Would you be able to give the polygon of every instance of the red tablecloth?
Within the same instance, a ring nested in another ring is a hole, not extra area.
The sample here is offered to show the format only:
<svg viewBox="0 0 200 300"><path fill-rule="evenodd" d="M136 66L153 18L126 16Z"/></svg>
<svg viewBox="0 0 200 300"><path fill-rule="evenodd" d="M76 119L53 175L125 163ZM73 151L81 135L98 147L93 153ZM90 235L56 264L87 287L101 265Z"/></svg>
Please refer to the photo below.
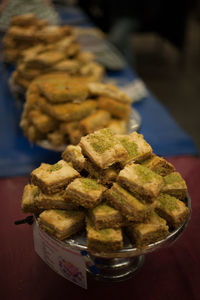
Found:
<svg viewBox="0 0 200 300"><path fill-rule="evenodd" d="M0 263L1 270L0 287L0 299L5 300L34 300L67 299L126 299L148 299L157 300L170 299L174 300L179 299L184 300L200 299L200 199L200 159L188 156L182 157L174 157L169 159L186 180L192 201L192 217L183 235L171 246L146 255L144 266L136 276L128 280L117 283L108 283L95 281L91 279L88 280L88 290L84 290L63 278L50 269L37 255L34 251L33 244L32 227L26 224L19 226L14 225L14 221L24 217L20 210L20 203L24 185L28 182L28 177L19 177L3 179L0 180L1 199L1 207L0 214L1 218L0 235L1 240Z"/></svg>

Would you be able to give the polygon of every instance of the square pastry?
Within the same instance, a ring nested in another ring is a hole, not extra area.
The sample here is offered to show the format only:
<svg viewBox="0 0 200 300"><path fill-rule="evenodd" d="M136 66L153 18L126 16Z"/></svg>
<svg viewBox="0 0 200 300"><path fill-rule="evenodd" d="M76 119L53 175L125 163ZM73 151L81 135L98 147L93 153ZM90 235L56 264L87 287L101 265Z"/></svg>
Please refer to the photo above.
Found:
<svg viewBox="0 0 200 300"><path fill-rule="evenodd" d="M88 89L84 79L78 78L70 78L65 75L60 75L60 77L53 80L52 78L48 79L44 82L38 82L38 87L41 93L51 102L57 104L55 103L68 102L81 102L85 100L87 98L88 94Z"/></svg>
<svg viewBox="0 0 200 300"><path fill-rule="evenodd" d="M153 211L148 219L148 220L143 223L137 223L127 226L126 230L127 234L131 240L131 242L137 246L139 248L144 248L150 244L154 243L163 239L167 237L168 233L168 226L166 225L166 221Z"/></svg>
<svg viewBox="0 0 200 300"><path fill-rule="evenodd" d="M116 229L112 228L108 228L96 230L90 219L87 219L86 223L87 237L87 246L89 251L101 253L102 252L109 252L116 251L122 249L123 245L123 240L122 231L120 228Z"/></svg>
<svg viewBox="0 0 200 300"><path fill-rule="evenodd" d="M146 160L141 163L142 165L147 167L156 173L162 176L165 176L175 171L175 169L173 165L163 158L158 156L154 154L150 158Z"/></svg>
<svg viewBox="0 0 200 300"><path fill-rule="evenodd" d="M68 162L71 162L73 166L76 170L80 172L81 171L85 168L86 160L82 153L81 147L79 145L75 146L74 145L70 145L66 147L66 148L62 154L63 161L64 160Z"/></svg>
<svg viewBox="0 0 200 300"><path fill-rule="evenodd" d="M81 211L74 211L56 210L50 209L52 210L46 210L44 211L39 215L38 222L41 228L48 233L58 239L61 240L65 239L76 233L84 227L84 222L85 216L83 212Z"/></svg>
<svg viewBox="0 0 200 300"><path fill-rule="evenodd" d="M65 187L74 179L81 176L80 175L75 169L68 164L68 163L63 160L59 160L56 164L52 165L44 163L41 164L39 168L35 169L31 174L31 179L32 183L39 186L43 193L52 194L60 191L60 189Z"/></svg>
<svg viewBox="0 0 200 300"><path fill-rule="evenodd" d="M112 228L119 228L122 226L123 226L128 223L128 222L125 217L123 217L119 210L117 210L108 204L104 202L105 203L101 203L91 210L90 209L89 215L90 213L90 217L94 225L95 229Z"/></svg>
<svg viewBox="0 0 200 300"><path fill-rule="evenodd" d="M175 172L173 172L163 177L164 181L164 185L162 189L162 192L178 198L179 199L185 199L187 196L187 192L188 194L186 183L185 181L180 174L181 173Z"/></svg>
<svg viewBox="0 0 200 300"><path fill-rule="evenodd" d="M137 164L131 163L133 164L126 165L124 169L120 171L119 176L118 174L117 182L125 187L130 191L142 197L148 201L153 202L155 199L159 194L163 186L163 177L150 170L150 169L144 166Z"/></svg>
<svg viewBox="0 0 200 300"><path fill-rule="evenodd" d="M128 135L118 135L117 137L123 146L126 150L128 155L127 154L127 158L121 163L124 165L131 162L140 162L152 156L152 149L150 145L144 140L143 135L136 133L138 132L134 132Z"/></svg>
<svg viewBox="0 0 200 300"><path fill-rule="evenodd" d="M23 212L26 213L36 213L41 210L37 207L36 201L39 195L39 188L36 186L31 184L27 184L24 188L23 194L22 197L21 207Z"/></svg>
<svg viewBox="0 0 200 300"><path fill-rule="evenodd" d="M127 156L127 152L120 142L115 136L111 129L105 128L90 134L86 136L81 138L80 145L84 154L88 157L91 161L102 169L105 169L117 162L119 162L125 160Z"/></svg>
<svg viewBox="0 0 200 300"><path fill-rule="evenodd" d="M73 210L78 209L78 205L77 205L68 199L66 199L66 195L65 190L60 190L60 191L54 194L45 194L40 191L39 190L39 194L35 200L37 207L43 210L52 209Z"/></svg>
<svg viewBox="0 0 200 300"><path fill-rule="evenodd" d="M103 194L106 189L107 188L102 185L97 183L98 182L94 179L88 178L78 178L69 184L66 190L66 197L70 199L75 203L86 208L92 208L94 207L102 200Z"/></svg>
<svg viewBox="0 0 200 300"><path fill-rule="evenodd" d="M188 217L189 213L189 211L188 207L186 207L185 203L174 197L163 193L162 193L158 196L157 201L157 206L156 210L160 216L167 220L169 226L177 228L178 227L183 223L185 222Z"/></svg>
<svg viewBox="0 0 200 300"><path fill-rule="evenodd" d="M116 183L113 183L112 187L105 192L105 196L108 201L115 209L119 210L121 214L125 216L128 220L133 221L140 222L146 220L156 205L156 200L154 203L150 203L146 204L146 203L140 201L130 193Z"/></svg>

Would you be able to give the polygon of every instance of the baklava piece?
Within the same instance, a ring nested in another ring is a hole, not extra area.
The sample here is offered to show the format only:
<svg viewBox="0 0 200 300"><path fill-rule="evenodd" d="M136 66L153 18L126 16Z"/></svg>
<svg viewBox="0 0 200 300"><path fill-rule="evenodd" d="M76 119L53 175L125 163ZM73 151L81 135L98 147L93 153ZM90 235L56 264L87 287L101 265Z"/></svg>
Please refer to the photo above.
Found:
<svg viewBox="0 0 200 300"><path fill-rule="evenodd" d="M80 129L80 122L78 121L74 121L70 122L62 122L59 127L61 132L69 137L70 144L75 145L77 145L79 143L82 136L83 135Z"/></svg>
<svg viewBox="0 0 200 300"><path fill-rule="evenodd" d="M127 152L125 149L115 136L111 129L105 128L90 134L86 136L81 138L80 145L84 154L88 157L91 161L102 169L105 169L117 162L119 162L127 158Z"/></svg>
<svg viewBox="0 0 200 300"><path fill-rule="evenodd" d="M134 132L128 135L118 135L117 137L123 146L126 150L128 154L127 158L123 161L123 165L126 165L127 163L134 162L140 162L152 156L152 149L150 145L144 140L143 135L136 133L138 132Z"/></svg>
<svg viewBox="0 0 200 300"><path fill-rule="evenodd" d="M78 121L82 119L87 116L95 110L96 106L97 106L96 101L92 100L87 100L82 103L79 104L75 103L65 103L61 104L53 105L46 100L45 98L41 97L40 98L40 102L38 102L38 105L41 109L43 111L47 114L56 119L62 121L69 122L74 121Z"/></svg>
<svg viewBox="0 0 200 300"><path fill-rule="evenodd" d="M120 171L119 176L118 174L117 182L127 188L130 192L134 193L139 196L137 197L142 197L148 201L153 202L157 196L158 196L163 186L163 177L162 177L149 169L141 165L132 163L133 164L126 165L124 169Z"/></svg>
<svg viewBox="0 0 200 300"><path fill-rule="evenodd" d="M94 225L95 229L100 230L98 229L109 228L120 228L120 227L125 225L128 222L125 217L123 217L121 213L117 210L110 206L109 204L105 203L100 203L100 204L91 210L90 210L89 214L92 221Z"/></svg>
<svg viewBox="0 0 200 300"><path fill-rule="evenodd" d="M126 120L129 118L131 110L131 108L130 104L126 104L114 99L107 97L99 97L98 100L98 106L100 109L108 111L113 117L116 117L120 119L124 119Z"/></svg>
<svg viewBox="0 0 200 300"><path fill-rule="evenodd" d="M62 158L67 162L71 162L74 168L79 172L80 172L85 168L86 160L82 153L81 148L78 144L77 146L72 145L68 145L65 150L62 154Z"/></svg>
<svg viewBox="0 0 200 300"><path fill-rule="evenodd" d="M187 220L189 214L189 210L188 207L186 207L185 203L174 197L163 193L162 193L158 196L157 200L158 204L156 210L160 216L167 220L167 222L169 226L177 228Z"/></svg>
<svg viewBox="0 0 200 300"><path fill-rule="evenodd" d="M31 110L29 113L29 120L39 131L43 133L47 133L52 130L55 129L56 125L56 121L49 116L40 112L39 110Z"/></svg>
<svg viewBox="0 0 200 300"><path fill-rule="evenodd" d="M166 225L166 221L153 211L147 221L143 223L137 223L127 226L126 231L132 243L138 248L144 248L151 244L159 241L166 238L169 232L168 231L168 226Z"/></svg>
<svg viewBox="0 0 200 300"><path fill-rule="evenodd" d="M163 176L164 181L164 185L162 189L162 192L170 195L176 197L181 200L186 198L188 193L186 183L185 181L180 174L181 173L175 172L173 172L168 175L164 177Z"/></svg>
<svg viewBox="0 0 200 300"><path fill-rule="evenodd" d="M87 219L86 223L87 237L87 246L89 251L101 253L102 252L108 252L117 251L123 248L123 240L122 231L119 227L118 229L108 228L97 230L95 228L91 221L92 220Z"/></svg>
<svg viewBox="0 0 200 300"><path fill-rule="evenodd" d="M107 128L110 128L114 133L115 134L119 135L126 134L127 130L128 130L127 127L128 127L127 122L123 120L113 119L112 119L107 126Z"/></svg>
<svg viewBox="0 0 200 300"><path fill-rule="evenodd" d="M81 176L81 175L66 162L63 160L59 160L56 164L52 165L44 163L41 164L40 167L32 171L31 176L32 183L39 186L42 191L43 192L49 194L55 193L60 191L60 189L64 188L74 179Z"/></svg>
<svg viewBox="0 0 200 300"><path fill-rule="evenodd" d="M116 183L113 183L112 187L105 192L105 197L110 204L116 209L120 211L122 215L126 217L128 220L133 221L141 222L147 219L152 211L155 207L156 206L156 202L149 204L143 203L140 201L130 193L124 189Z"/></svg>
<svg viewBox="0 0 200 300"><path fill-rule="evenodd" d="M78 208L78 206L69 199L67 199L65 192L65 190L60 190L59 192L52 194L45 194L40 191L39 194L35 200L37 207L43 210L51 209L68 210L73 210Z"/></svg>
<svg viewBox="0 0 200 300"><path fill-rule="evenodd" d="M84 222L85 216L83 212L81 211L72 211L58 210L54 210L50 209L52 210L46 210L42 212L39 216L38 221L40 227L49 234L58 239L61 240L65 239L76 233L81 230L84 226Z"/></svg>
<svg viewBox="0 0 200 300"><path fill-rule="evenodd" d="M49 67L60 61L64 60L65 58L65 54L61 52L52 50L53 51L49 51L43 52L38 54L33 57L30 57L26 62L27 69L28 68L39 68L41 69L45 67Z"/></svg>
<svg viewBox="0 0 200 300"><path fill-rule="evenodd" d="M110 116L109 112L102 110L98 110L90 115L84 119L80 121L80 128L84 135L91 133L95 131L103 128L107 126L110 120Z"/></svg>
<svg viewBox="0 0 200 300"><path fill-rule="evenodd" d="M36 202L36 201L39 195L39 188L36 186L31 184L27 184L24 188L21 205L22 211L25 213L37 213L38 211L42 211L37 207Z"/></svg>
<svg viewBox="0 0 200 300"><path fill-rule="evenodd" d="M83 101L87 98L88 94L88 89L86 84L85 83L84 79L79 78L77 79L73 79L68 77L64 74L60 76L59 81L56 77L54 81L51 77L49 81L47 78L46 82L38 82L38 87L41 92L49 101L53 103L70 102L81 102Z"/></svg>
<svg viewBox="0 0 200 300"><path fill-rule="evenodd" d="M162 176L165 176L175 171L175 169L173 165L163 158L158 156L154 154L150 158L146 160L141 163L142 165L147 167L156 173Z"/></svg>
<svg viewBox="0 0 200 300"><path fill-rule="evenodd" d="M86 208L94 208L97 204L101 202L103 195L103 194L106 189L107 188L102 185L97 183L98 182L94 179L88 178L77 178L67 186L66 190L66 194L68 198L69 198L75 203Z"/></svg>
<svg viewBox="0 0 200 300"><path fill-rule="evenodd" d="M47 134L47 139L50 143L52 146L57 147L61 146L66 145L67 140L65 136L66 135L61 134L63 133L58 130L56 130Z"/></svg>
<svg viewBox="0 0 200 300"><path fill-rule="evenodd" d="M127 103L130 104L131 102L131 98L123 92L118 89L117 87L110 84L105 84L97 82L89 82L88 85L89 92L91 96L102 96L107 97L118 100L119 101L123 103Z"/></svg>

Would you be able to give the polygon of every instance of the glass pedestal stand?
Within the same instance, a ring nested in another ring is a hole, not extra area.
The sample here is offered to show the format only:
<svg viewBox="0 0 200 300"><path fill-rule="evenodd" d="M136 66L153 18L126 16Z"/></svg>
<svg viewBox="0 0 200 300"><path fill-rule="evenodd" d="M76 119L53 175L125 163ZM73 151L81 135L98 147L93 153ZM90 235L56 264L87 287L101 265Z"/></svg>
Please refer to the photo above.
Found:
<svg viewBox="0 0 200 300"><path fill-rule="evenodd" d="M104 258L95 259L96 263L95 264L99 272L98 274L94 274L89 270L91 269L87 268L87 272L88 272L90 276L97 280L105 281L110 282L117 282L125 280L130 278L136 274L141 268L143 266L144 260L144 255L140 255L135 257L129 258L114 258L110 259Z"/></svg>

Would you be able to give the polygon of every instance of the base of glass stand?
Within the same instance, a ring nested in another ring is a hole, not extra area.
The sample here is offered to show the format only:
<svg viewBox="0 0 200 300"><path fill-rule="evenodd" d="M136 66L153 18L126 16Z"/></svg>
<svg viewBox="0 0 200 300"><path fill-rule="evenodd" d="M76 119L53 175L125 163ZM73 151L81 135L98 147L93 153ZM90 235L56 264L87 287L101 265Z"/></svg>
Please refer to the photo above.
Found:
<svg viewBox="0 0 200 300"><path fill-rule="evenodd" d="M143 265L144 261L144 255L140 255L135 257L127 258L100 258L96 259L92 257L91 257L94 261L95 259L95 264L97 268L99 273L97 274L93 274L87 267L87 271L94 279L103 281L112 282L116 282L125 280L133 276L140 270Z"/></svg>

